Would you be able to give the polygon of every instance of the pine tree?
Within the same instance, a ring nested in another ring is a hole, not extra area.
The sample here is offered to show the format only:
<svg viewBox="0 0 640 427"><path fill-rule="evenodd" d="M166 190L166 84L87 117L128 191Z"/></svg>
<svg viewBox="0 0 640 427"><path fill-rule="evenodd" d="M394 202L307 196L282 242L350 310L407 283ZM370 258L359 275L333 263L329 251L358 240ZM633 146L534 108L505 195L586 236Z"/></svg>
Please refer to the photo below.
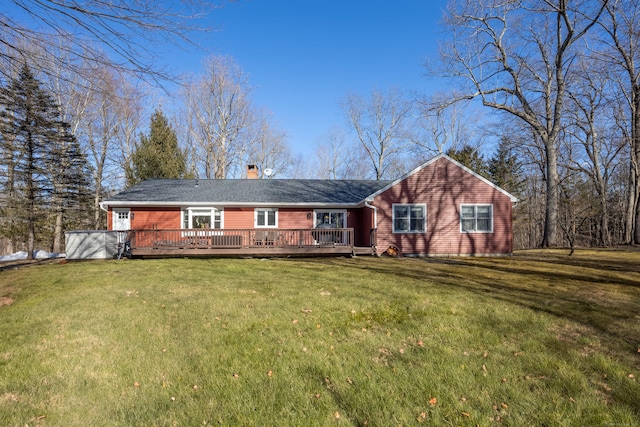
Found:
<svg viewBox="0 0 640 427"><path fill-rule="evenodd" d="M488 169L492 182L514 195L518 195L522 189L522 165L513 149L513 145L509 139L502 137L499 144L496 154L489 160Z"/></svg>
<svg viewBox="0 0 640 427"><path fill-rule="evenodd" d="M62 121L58 107L51 97L43 89L28 67L24 66L17 78L12 79L6 87L0 88L0 148L2 155L0 162L0 182L7 199L2 203L5 216L0 226L4 235L12 239L26 241L27 257L32 258L38 234L45 234L45 228L51 217L56 217L55 223L60 227L54 231L57 251L61 248L65 208L78 199L87 182L87 164L75 138L71 133L68 124Z"/></svg>
<svg viewBox="0 0 640 427"><path fill-rule="evenodd" d="M446 152L447 155L478 174L486 178L489 176L487 163L482 155L480 154L478 149L470 146L464 146L463 148L458 150L451 148Z"/></svg>
<svg viewBox="0 0 640 427"><path fill-rule="evenodd" d="M176 133L162 112L158 109L152 114L149 135L141 134L139 141L132 156L132 165L127 171L127 188L144 180L155 178L188 178L185 152L180 149Z"/></svg>

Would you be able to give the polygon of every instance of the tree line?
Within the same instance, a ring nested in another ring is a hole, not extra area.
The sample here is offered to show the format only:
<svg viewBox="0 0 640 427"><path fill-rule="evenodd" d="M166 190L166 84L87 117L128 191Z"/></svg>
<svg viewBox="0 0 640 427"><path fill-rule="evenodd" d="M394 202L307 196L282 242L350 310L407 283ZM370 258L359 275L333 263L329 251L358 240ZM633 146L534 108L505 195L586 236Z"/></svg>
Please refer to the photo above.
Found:
<svg viewBox="0 0 640 427"><path fill-rule="evenodd" d="M514 247L605 246L640 243L640 76L636 65L640 57L640 0L451 0L443 14L444 33L440 55L424 65L428 77L446 79L449 91L437 93L406 92L394 87L373 89L369 94L346 94L338 105L345 123L313 141L316 148L310 159L293 154L285 130L278 128L268 110L254 106L249 77L231 57L214 55L203 61L201 72L181 79L166 104L149 83L164 78L152 64L109 61L112 49L82 48L65 31L62 37L39 37L36 44L22 38L30 32L0 32L0 60L2 64L2 112L0 182L3 188L1 233L16 246L33 240L47 248L58 248L61 230L75 228L105 228L105 214L98 205L104 197L150 177L226 179L243 177L248 163L273 170L273 177L342 179L394 179L437 153L445 153L520 198L514 209ZM34 183L42 181L41 194L28 195L27 176L14 172L25 169L30 135L16 131L20 99L16 94L30 85L39 87L47 104L48 123L56 123L58 133L33 122L32 135L49 142L40 149L42 175L32 171ZM123 35L137 24L163 30L159 15L122 7L118 34ZM56 176L54 153L74 165L73 178ZM188 37L188 25L171 25L169 14L164 29L174 36ZM24 224L31 222L42 229L40 241ZM131 55L124 37L115 52ZM127 13L135 14L141 22L126 21ZM87 7L86 16L101 12ZM68 188L57 183L74 181Z"/></svg>

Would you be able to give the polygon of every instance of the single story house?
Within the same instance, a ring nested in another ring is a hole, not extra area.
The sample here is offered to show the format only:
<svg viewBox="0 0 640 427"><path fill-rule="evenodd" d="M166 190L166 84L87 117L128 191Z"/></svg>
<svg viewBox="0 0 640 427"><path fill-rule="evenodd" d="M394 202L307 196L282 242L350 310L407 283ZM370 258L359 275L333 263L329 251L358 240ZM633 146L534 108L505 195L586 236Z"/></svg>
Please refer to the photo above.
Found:
<svg viewBox="0 0 640 427"><path fill-rule="evenodd" d="M133 256L207 255L269 255L372 254L394 253L421 256L510 254L512 250L512 205L518 201L515 197L444 154L440 154L398 179L391 181L357 180L257 179L255 166L248 166L248 179L221 180L183 179L151 179L129 188L102 202L101 207L108 212L108 226L110 230L122 230L127 233Z"/></svg>

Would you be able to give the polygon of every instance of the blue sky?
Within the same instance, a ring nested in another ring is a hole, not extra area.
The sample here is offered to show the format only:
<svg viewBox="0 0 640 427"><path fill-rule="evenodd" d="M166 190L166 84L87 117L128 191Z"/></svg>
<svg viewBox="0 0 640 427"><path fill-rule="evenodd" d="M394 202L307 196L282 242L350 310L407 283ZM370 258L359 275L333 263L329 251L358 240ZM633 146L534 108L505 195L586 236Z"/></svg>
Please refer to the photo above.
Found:
<svg viewBox="0 0 640 427"><path fill-rule="evenodd" d="M408 90L430 93L437 89L425 75L424 63L427 57L435 58L440 30L438 24L447 0L399 0L394 2L377 0L327 0L322 2L285 0L238 0L212 11L206 23L218 30L200 36L199 41L208 52L232 56L249 76L251 85L255 88L252 98L256 105L268 108L272 112L275 125L288 133L288 140L294 152L307 156L313 153L319 138L333 127L345 124L338 102L350 92L368 95L373 88L385 89L395 86ZM201 62L209 53L191 49L189 54L169 55L163 61L178 72L197 73L201 71Z"/></svg>

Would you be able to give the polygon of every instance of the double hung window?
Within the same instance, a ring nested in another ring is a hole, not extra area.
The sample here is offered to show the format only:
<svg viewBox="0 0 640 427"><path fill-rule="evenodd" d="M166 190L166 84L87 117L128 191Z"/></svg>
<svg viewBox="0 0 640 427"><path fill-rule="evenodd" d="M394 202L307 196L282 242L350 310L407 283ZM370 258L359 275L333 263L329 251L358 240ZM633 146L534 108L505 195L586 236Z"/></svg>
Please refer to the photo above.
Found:
<svg viewBox="0 0 640 427"><path fill-rule="evenodd" d="M460 216L461 232L482 232L489 233L493 231L493 214L492 205L461 205Z"/></svg>
<svg viewBox="0 0 640 427"><path fill-rule="evenodd" d="M426 230L426 205L422 204L393 204L393 233L424 233Z"/></svg>
<svg viewBox="0 0 640 427"><path fill-rule="evenodd" d="M269 209L259 208L254 210L255 227L258 228L266 227L277 228L278 224L277 217L277 209Z"/></svg>

